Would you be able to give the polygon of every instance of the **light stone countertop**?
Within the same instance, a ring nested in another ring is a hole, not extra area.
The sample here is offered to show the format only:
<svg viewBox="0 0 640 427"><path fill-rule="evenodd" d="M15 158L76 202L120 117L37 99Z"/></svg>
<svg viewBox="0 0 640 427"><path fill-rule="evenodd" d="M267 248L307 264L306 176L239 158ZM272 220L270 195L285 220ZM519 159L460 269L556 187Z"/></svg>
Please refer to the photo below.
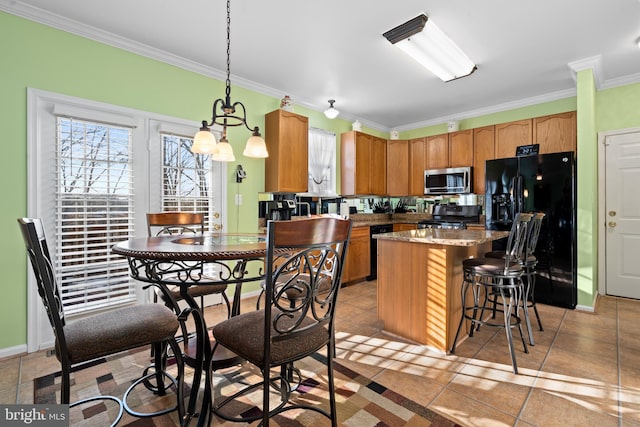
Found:
<svg viewBox="0 0 640 427"><path fill-rule="evenodd" d="M468 229L459 230L453 229L428 229L409 230L396 232L377 234L371 237L380 240L389 240L439 245L460 246L472 246L500 239L508 236L510 232L506 231L472 230Z"/></svg>

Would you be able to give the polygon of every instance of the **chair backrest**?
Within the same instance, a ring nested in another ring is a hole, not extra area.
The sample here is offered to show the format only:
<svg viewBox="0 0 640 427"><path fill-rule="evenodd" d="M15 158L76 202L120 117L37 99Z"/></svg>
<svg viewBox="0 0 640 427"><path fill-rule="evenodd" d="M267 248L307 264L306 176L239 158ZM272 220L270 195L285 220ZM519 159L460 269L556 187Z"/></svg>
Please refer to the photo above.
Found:
<svg viewBox="0 0 640 427"><path fill-rule="evenodd" d="M270 343L295 336L311 333L326 326L329 337L333 336L334 330L333 321L337 296L340 286L351 229L351 221L336 217L328 216L308 218L291 221L268 221L267 226L267 243L265 299L265 357L267 361ZM293 301L286 296L292 292L303 296ZM290 250L283 254L285 248Z"/></svg>
<svg viewBox="0 0 640 427"><path fill-rule="evenodd" d="M180 234L191 233L196 234L204 232L204 213L182 212L162 212L160 213L147 213L147 221L148 235L151 236Z"/></svg>
<svg viewBox="0 0 640 427"><path fill-rule="evenodd" d="M533 217L529 224L529 230L528 232L525 259L534 253L536 248L543 220L546 213L536 212Z"/></svg>
<svg viewBox="0 0 640 427"><path fill-rule="evenodd" d="M58 348L66 348L66 341L64 335L64 331L65 319L61 296L57 284L54 271L45 235L43 224L41 218L19 218L18 220L27 251L37 283L38 292L44 305L50 323L53 329L56 339ZM65 356L59 354L60 358Z"/></svg>
<svg viewBox="0 0 640 427"><path fill-rule="evenodd" d="M526 243L527 243L527 234L529 229L528 225L534 214L526 213L517 213L514 219L507 242L505 261L505 270L514 262L520 262L524 259Z"/></svg>

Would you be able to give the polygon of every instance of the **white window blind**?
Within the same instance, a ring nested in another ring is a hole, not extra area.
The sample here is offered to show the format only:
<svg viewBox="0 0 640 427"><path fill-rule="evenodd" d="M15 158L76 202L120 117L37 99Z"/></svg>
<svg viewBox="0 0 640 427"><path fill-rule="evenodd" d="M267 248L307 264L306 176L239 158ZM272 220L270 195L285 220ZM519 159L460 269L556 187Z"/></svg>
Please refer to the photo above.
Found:
<svg viewBox="0 0 640 427"><path fill-rule="evenodd" d="M183 211L204 213L206 228L210 230L213 199L211 181L212 177L211 156L191 153L190 148L193 142L193 138L166 133L161 133L163 162L162 167L162 211Z"/></svg>
<svg viewBox="0 0 640 427"><path fill-rule="evenodd" d="M56 272L66 314L71 314L136 301L134 285L130 279L126 260L111 253L111 248L115 243L128 239L133 233L133 186L131 145L133 128L67 117L57 116L56 121L56 213L55 246Z"/></svg>

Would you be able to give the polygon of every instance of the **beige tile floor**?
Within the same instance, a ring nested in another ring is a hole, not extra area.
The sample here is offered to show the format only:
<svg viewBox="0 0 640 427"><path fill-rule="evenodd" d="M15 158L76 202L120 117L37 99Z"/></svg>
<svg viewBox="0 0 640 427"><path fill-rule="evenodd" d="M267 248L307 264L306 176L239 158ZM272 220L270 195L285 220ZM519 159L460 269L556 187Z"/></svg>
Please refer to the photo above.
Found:
<svg viewBox="0 0 640 427"><path fill-rule="evenodd" d="M385 335L376 316L376 281L360 283L342 288L339 301L337 324L337 360L342 364L465 426L640 426L640 301L609 297L601 297L594 314L538 304L545 330L541 332L534 326L535 345L527 355L516 345L520 375L513 375L503 330L483 328L473 337L464 341L454 355L446 355ZM39 352L0 360L0 403L32 403L32 379L59 369L55 359ZM243 302L243 310L255 309L255 299L249 298ZM211 321L219 317L220 308L208 308Z"/></svg>

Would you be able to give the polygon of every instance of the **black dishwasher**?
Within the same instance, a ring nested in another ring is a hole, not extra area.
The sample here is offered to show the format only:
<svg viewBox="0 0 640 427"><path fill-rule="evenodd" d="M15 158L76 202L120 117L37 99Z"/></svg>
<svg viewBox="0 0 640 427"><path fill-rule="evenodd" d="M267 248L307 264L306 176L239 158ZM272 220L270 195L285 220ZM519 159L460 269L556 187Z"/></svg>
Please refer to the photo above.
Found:
<svg viewBox="0 0 640 427"><path fill-rule="evenodd" d="M373 235L382 233L393 232L393 224L385 224L381 225L376 225L370 226L370 275L365 278L369 281L377 278L377 239L373 239Z"/></svg>

